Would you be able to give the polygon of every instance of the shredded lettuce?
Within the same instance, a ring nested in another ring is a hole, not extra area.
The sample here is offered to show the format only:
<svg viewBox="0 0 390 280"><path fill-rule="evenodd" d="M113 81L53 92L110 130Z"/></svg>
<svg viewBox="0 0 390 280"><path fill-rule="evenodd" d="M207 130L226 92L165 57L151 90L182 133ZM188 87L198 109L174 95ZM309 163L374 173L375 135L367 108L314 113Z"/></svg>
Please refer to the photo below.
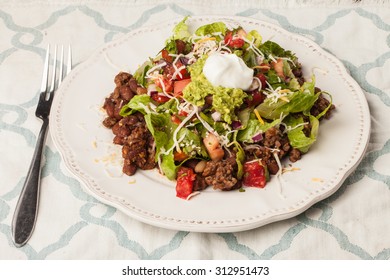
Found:
<svg viewBox="0 0 390 280"><path fill-rule="evenodd" d="M177 125L172 122L170 114L164 113L159 114L146 114L145 117L146 124L148 129L151 133L155 141L156 149L156 162L161 161L160 167L163 172L168 179L172 180L176 178L176 174L178 166L175 165L173 153L173 149L169 150L174 144L173 137L174 130L177 128Z"/></svg>
<svg viewBox="0 0 390 280"><path fill-rule="evenodd" d="M319 96L319 93L315 94L314 89L315 85L315 81L314 76L311 82L305 82L302 86L298 91L292 91L286 95L284 99L279 99L275 102L274 98L266 98L263 103L262 103L256 107L257 110L261 116L266 119L274 120L292 113L309 111Z"/></svg>
<svg viewBox="0 0 390 280"><path fill-rule="evenodd" d="M186 41L191 35L190 31L189 33L189 28L186 22L188 18L188 16L187 16L182 20L173 28L172 33L173 33L171 37L166 40L164 49L168 51L170 53L176 53L176 40L181 40Z"/></svg>
<svg viewBox="0 0 390 280"><path fill-rule="evenodd" d="M164 103L159 105L156 109L157 113L167 113L174 114L178 113L179 110L178 109L179 100L178 100L175 98L171 98L170 100Z"/></svg>
<svg viewBox="0 0 390 280"><path fill-rule="evenodd" d="M309 115L309 120L311 128L309 136L306 136L303 130L304 126L304 121L302 116L297 118L293 116L289 115L283 122L287 125L293 129L289 130L287 133L291 146L298 149L303 153L308 152L309 148L313 145L317 138L319 126L319 122L317 118L313 116Z"/></svg>
<svg viewBox="0 0 390 280"><path fill-rule="evenodd" d="M260 133L264 133L265 132L270 128L280 124L281 120L277 119L271 122L268 122L260 123L258 119L252 117L252 118L248 120L245 128L241 130L238 131L237 138L238 141L248 143L252 143L254 142L252 138Z"/></svg>
<svg viewBox="0 0 390 280"><path fill-rule="evenodd" d="M120 115L124 117L132 114L136 111L138 111L142 113L142 114L146 114L147 112L146 111L151 101L150 97L147 95L135 95L129 102L129 103L123 106L120 112Z"/></svg>
<svg viewBox="0 0 390 280"><path fill-rule="evenodd" d="M294 60L296 59L296 56L290 51L283 48L275 42L271 41L267 41L265 42L259 46L259 50L263 52L266 56L267 58L270 55L278 57L286 57L291 59Z"/></svg>
<svg viewBox="0 0 390 280"><path fill-rule="evenodd" d="M255 47L259 48L262 42L262 37L258 32L257 30L251 30L251 31L247 33L246 37L249 41L253 43Z"/></svg>
<svg viewBox="0 0 390 280"><path fill-rule="evenodd" d="M175 144L174 137L174 132L178 127L178 125L172 122L170 113L161 113L159 114L146 114L145 119L148 130L150 131L155 140L156 148L156 161L161 161L160 167L163 173L168 179L173 180L176 178L177 170L183 162L176 164L174 157L174 151L177 151L173 147ZM180 139L180 146L183 152L189 156L189 158L200 157L207 158L208 156L207 152L202 142L200 135L194 131L184 127L178 131L176 140Z"/></svg>
<svg viewBox="0 0 390 280"><path fill-rule="evenodd" d="M238 169L237 172L237 179L239 180L243 177L244 173L244 167L243 167L245 159L245 153L243 149L239 143L235 140L233 143L236 151L236 161ZM236 137L237 136L233 137L236 138Z"/></svg>
<svg viewBox="0 0 390 280"><path fill-rule="evenodd" d="M148 60L139 67L134 73L134 77L137 81L137 83L145 87L146 85L146 76L145 78L147 71L153 66L152 61Z"/></svg>
<svg viewBox="0 0 390 280"><path fill-rule="evenodd" d="M213 35L217 33L225 34L227 29L226 24L222 22L215 22L213 23L204 25L198 28L195 32L196 35L200 36Z"/></svg>
<svg viewBox="0 0 390 280"><path fill-rule="evenodd" d="M186 16L183 20L178 23L173 29L173 34L172 39L175 40L179 39L180 40L184 40L190 37L191 35L190 31L189 33L189 28L186 22L188 18L188 16Z"/></svg>

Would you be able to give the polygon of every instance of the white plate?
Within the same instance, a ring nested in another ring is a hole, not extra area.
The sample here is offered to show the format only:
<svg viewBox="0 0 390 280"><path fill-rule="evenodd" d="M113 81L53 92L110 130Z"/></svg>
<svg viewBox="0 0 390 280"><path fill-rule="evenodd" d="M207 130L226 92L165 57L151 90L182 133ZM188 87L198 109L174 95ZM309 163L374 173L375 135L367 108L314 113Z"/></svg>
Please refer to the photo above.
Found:
<svg viewBox="0 0 390 280"><path fill-rule="evenodd" d="M113 80L115 76L120 70L133 71L150 56L155 56L164 45L165 40L170 36L172 28L179 20L169 22L135 30L115 41L109 43L99 49L86 61L75 68L65 80L55 97L52 108L50 128L53 139L70 171L84 183L87 191L100 201L117 208L135 219L160 227L178 230L205 232L233 232L255 228L272 222L289 218L301 213L315 203L333 194L361 160L369 140L370 124L370 114L364 94L358 85L350 76L340 61L306 38L290 33L275 25L250 18L212 16L194 17L189 18L190 27L194 30L197 26L216 21L223 21L231 25L239 24L247 30L257 29L265 40L270 39L295 52L303 65L305 76L309 78L312 72L316 74L317 84L320 88L331 93L337 109L330 120L321 122L318 140L301 160L293 164L294 171L284 173L280 179L273 177L264 189L246 188L245 192L232 191L228 192L215 191L210 188L188 201L175 197L175 183L168 181L156 171L139 171L132 177L120 174L121 148L111 144L113 136L110 130L103 127L101 123L105 115L100 109L106 97L112 92L115 86Z"/></svg>

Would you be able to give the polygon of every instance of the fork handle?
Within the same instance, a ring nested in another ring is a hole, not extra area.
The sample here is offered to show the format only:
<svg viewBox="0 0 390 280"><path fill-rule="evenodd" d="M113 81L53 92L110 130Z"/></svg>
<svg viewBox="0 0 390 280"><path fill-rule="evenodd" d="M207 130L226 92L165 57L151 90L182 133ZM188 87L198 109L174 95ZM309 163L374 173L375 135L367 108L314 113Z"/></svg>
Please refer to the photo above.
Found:
<svg viewBox="0 0 390 280"><path fill-rule="evenodd" d="M12 223L12 237L15 244L18 247L25 245L31 236L34 229L38 210L38 206L40 190L41 167L42 153L45 142L49 120L44 118L41 129L39 133L36 146L26 179L22 189L21 194L17 203Z"/></svg>

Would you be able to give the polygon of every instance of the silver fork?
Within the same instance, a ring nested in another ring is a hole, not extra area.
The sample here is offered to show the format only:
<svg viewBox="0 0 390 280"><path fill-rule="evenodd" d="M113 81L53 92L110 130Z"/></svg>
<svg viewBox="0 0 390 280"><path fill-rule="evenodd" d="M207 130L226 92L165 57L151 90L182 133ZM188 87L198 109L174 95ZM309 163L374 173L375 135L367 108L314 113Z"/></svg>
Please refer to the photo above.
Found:
<svg viewBox="0 0 390 280"><path fill-rule="evenodd" d="M63 46L61 47L59 73L60 74L56 75L57 61L57 46L55 46L52 61L52 70L51 85L48 89L50 52L50 47L48 44L45 60L41 86L41 91L35 115L43 121L41 129L38 136L37 142L33 156L21 194L17 203L12 222L12 237L15 244L18 247L24 246L30 238L34 229L35 224L37 217L40 190L41 164L42 154L45 142L49 121L50 110L55 91L62 82L64 75L63 71L64 67L64 50ZM69 45L66 66L66 76L70 71L72 66L71 55L71 49Z"/></svg>

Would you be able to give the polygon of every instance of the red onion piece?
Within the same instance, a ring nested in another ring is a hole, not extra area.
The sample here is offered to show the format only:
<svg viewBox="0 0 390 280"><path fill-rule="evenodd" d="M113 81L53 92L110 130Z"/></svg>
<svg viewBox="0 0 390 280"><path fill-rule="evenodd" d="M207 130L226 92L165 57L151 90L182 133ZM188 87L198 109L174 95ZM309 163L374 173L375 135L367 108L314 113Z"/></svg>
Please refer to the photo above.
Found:
<svg viewBox="0 0 390 280"><path fill-rule="evenodd" d="M252 139L254 142L258 142L262 140L263 138L263 136L261 132L257 134L252 137Z"/></svg>
<svg viewBox="0 0 390 280"><path fill-rule="evenodd" d="M239 129L242 125L240 121L232 121L232 127L235 131L235 129Z"/></svg>

